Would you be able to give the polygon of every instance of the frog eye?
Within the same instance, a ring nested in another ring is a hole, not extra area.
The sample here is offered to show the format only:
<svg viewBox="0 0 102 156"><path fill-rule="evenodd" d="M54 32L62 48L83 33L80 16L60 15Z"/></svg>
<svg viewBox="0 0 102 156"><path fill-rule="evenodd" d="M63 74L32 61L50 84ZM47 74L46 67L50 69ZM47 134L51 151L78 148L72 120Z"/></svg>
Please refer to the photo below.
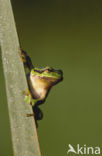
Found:
<svg viewBox="0 0 102 156"><path fill-rule="evenodd" d="M44 70L48 73L50 72L50 69L48 69Z"/></svg>
<svg viewBox="0 0 102 156"><path fill-rule="evenodd" d="M48 73L53 71L53 69L49 67L49 69L48 67L45 71Z"/></svg>

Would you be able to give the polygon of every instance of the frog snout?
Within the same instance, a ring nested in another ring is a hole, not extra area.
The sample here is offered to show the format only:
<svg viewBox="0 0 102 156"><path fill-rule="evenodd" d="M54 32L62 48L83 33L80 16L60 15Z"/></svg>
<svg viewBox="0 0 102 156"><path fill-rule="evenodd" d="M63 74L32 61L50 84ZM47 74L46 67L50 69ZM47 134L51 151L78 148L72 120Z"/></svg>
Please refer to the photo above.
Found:
<svg viewBox="0 0 102 156"><path fill-rule="evenodd" d="M62 70L58 70L58 72L61 76L61 80L63 80L63 71Z"/></svg>
<svg viewBox="0 0 102 156"><path fill-rule="evenodd" d="M59 74L63 75L63 71L61 70L57 71L59 72Z"/></svg>

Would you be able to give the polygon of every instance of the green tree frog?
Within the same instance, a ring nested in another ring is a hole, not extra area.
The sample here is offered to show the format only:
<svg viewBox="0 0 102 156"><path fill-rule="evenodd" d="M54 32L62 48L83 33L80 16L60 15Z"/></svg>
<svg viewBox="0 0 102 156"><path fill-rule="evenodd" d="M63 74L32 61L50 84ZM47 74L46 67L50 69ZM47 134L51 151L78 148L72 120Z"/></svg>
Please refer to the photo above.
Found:
<svg viewBox="0 0 102 156"><path fill-rule="evenodd" d="M28 67L29 71L31 71L27 74L27 78L29 89L26 89L28 90L24 92L25 96L25 100L27 103L32 105L33 107L35 104L39 104L38 105L43 103L48 95L49 92L52 87L53 86L57 84L63 80L63 72L60 70L55 70L55 69L50 67L42 68L37 68L33 67L32 63L30 58L25 51L21 50L21 51L20 55L22 60L23 61L25 66Z"/></svg>

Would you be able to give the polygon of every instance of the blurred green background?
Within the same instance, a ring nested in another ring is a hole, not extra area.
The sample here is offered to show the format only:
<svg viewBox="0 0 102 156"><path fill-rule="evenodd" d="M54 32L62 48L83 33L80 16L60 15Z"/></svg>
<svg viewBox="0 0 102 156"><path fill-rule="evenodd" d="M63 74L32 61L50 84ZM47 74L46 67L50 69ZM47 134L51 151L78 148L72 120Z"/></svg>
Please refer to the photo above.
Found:
<svg viewBox="0 0 102 156"><path fill-rule="evenodd" d="M52 88L52 89L44 105L43 103L40 107L44 114L44 116L42 120L38 122L39 126L38 131L39 138L42 154L42 156L67 156L68 144L73 145L76 149L76 144L91 146L102 146L102 2L94 0L84 0L86 1L78 0L42 0L31 0L27 1L23 0L12 0L13 9L17 28L21 46L30 55L35 66L51 66L62 69L64 73L64 78L63 82ZM0 63L0 84L1 88L0 95L0 121L1 125L0 130L0 156L12 156L12 150L11 145L10 132L7 109L5 89L3 74L2 69ZM70 154L71 156L74 154Z"/></svg>

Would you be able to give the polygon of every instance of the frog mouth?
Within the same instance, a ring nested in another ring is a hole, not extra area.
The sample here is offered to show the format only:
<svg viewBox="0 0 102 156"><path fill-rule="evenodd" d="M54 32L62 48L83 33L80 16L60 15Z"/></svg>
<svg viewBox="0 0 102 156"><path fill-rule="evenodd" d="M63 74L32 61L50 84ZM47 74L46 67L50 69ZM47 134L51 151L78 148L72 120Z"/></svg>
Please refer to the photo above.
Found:
<svg viewBox="0 0 102 156"><path fill-rule="evenodd" d="M62 81L63 79L63 77L59 78L49 77L42 76L44 77L40 77L40 79L50 80L51 81L56 81L54 80L58 81Z"/></svg>

